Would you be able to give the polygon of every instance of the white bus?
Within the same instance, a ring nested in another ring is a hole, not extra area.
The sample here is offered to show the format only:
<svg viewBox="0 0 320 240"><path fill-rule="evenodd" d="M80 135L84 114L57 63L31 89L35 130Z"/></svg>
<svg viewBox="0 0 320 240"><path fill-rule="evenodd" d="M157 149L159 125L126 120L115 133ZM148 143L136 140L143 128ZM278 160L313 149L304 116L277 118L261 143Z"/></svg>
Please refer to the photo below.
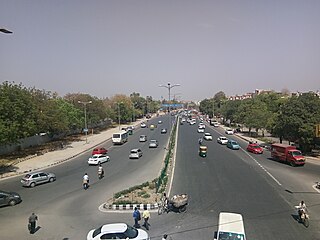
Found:
<svg viewBox="0 0 320 240"><path fill-rule="evenodd" d="M118 133L114 133L112 137L112 141L114 145L118 144L122 144L128 141L128 132L126 131L122 131Z"/></svg>
<svg viewBox="0 0 320 240"><path fill-rule="evenodd" d="M242 215L241 214L225 212L220 212L219 217L219 224L217 233L216 240L227 240L225 239L232 240L246 240L244 227Z"/></svg>

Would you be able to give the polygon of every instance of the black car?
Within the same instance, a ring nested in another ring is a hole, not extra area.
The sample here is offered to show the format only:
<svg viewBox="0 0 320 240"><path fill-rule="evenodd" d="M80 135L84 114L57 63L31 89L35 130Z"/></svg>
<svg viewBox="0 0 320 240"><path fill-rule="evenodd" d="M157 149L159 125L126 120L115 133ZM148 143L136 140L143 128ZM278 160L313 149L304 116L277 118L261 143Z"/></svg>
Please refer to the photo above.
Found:
<svg viewBox="0 0 320 240"><path fill-rule="evenodd" d="M13 206L22 201L20 195L17 193L13 192L9 192L1 191L0 189L0 206L4 206L8 205Z"/></svg>

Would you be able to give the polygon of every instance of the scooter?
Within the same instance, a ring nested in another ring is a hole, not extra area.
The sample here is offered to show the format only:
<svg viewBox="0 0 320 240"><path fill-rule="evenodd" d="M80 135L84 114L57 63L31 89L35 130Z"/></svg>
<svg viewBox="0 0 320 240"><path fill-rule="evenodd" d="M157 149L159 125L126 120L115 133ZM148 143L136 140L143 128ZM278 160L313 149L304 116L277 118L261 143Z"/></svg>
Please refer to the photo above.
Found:
<svg viewBox="0 0 320 240"><path fill-rule="evenodd" d="M84 190L87 190L89 187L89 182L83 182L83 186Z"/></svg>
<svg viewBox="0 0 320 240"><path fill-rule="evenodd" d="M101 179L104 177L104 171L100 171L102 172L98 172L98 178Z"/></svg>

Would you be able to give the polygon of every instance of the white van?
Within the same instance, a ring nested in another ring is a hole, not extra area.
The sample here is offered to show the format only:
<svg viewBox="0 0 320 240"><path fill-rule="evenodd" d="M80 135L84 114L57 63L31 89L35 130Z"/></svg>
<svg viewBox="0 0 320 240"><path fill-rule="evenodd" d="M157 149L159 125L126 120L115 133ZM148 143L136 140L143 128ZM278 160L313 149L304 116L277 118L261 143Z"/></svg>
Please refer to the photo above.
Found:
<svg viewBox="0 0 320 240"><path fill-rule="evenodd" d="M219 218L219 224L217 234L215 239L218 240L246 240L244 227L242 215L237 213L221 212L220 211Z"/></svg>
<svg viewBox="0 0 320 240"><path fill-rule="evenodd" d="M122 144L128 141L128 132L126 131L121 131L123 132L115 133L114 133L112 137L112 141L114 145L118 144Z"/></svg>

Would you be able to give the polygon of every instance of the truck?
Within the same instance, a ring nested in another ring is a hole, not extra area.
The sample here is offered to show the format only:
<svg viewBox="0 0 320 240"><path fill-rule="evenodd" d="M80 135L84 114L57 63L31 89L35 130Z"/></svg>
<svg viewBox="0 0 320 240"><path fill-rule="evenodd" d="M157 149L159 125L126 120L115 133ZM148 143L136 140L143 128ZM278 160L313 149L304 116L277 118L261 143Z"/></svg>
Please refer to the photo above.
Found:
<svg viewBox="0 0 320 240"><path fill-rule="evenodd" d="M278 161L288 163L292 166L303 166L305 163L305 158L299 150L294 146L283 144L275 143L271 145L271 158Z"/></svg>

